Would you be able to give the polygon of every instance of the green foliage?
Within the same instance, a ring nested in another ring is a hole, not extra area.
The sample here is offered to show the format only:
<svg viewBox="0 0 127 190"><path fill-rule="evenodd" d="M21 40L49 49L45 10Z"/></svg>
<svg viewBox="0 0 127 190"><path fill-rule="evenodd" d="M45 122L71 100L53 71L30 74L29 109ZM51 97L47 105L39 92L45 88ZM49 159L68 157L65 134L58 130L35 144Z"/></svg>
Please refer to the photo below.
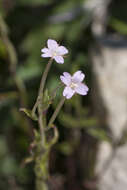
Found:
<svg viewBox="0 0 127 190"><path fill-rule="evenodd" d="M104 130L100 128L89 128L91 129L87 129L87 132L94 137L101 141L106 141L111 142L111 138L108 136L107 131Z"/></svg>
<svg viewBox="0 0 127 190"><path fill-rule="evenodd" d="M0 42L0 57L3 58L6 56L7 56L6 48L3 42L2 41L1 39Z"/></svg>
<svg viewBox="0 0 127 190"><path fill-rule="evenodd" d="M85 118L83 115L83 118L79 118L74 116L70 116L70 115L65 113L61 111L61 113L59 115L59 119L61 123L62 124L66 127L68 128L72 127L70 128L86 128L91 126L95 126L97 124L97 120L96 119L92 117L90 118Z"/></svg>
<svg viewBox="0 0 127 190"><path fill-rule="evenodd" d="M51 3L51 0L26 0L28 1L24 0L18 0L17 3L21 5L42 5L40 4L44 5L48 3Z"/></svg>
<svg viewBox="0 0 127 190"><path fill-rule="evenodd" d="M73 154L71 153L75 150L74 149L73 145L68 142L64 141L63 143L59 143L57 147L57 149L61 152L63 153L61 154L68 155Z"/></svg>
<svg viewBox="0 0 127 190"><path fill-rule="evenodd" d="M127 26L126 22L124 22L121 20L114 18L112 18L110 22L111 27L119 33L123 35L127 35Z"/></svg>

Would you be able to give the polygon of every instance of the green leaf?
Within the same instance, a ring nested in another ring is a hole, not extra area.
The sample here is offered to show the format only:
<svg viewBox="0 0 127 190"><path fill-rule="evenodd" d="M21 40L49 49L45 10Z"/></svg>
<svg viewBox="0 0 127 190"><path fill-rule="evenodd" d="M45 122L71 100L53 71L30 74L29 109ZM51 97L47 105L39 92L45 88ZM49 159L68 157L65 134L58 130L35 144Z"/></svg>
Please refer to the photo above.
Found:
<svg viewBox="0 0 127 190"><path fill-rule="evenodd" d="M43 98L42 105L43 110L47 110L52 103L54 99L56 96L56 92L58 88L58 87L55 89L50 93L47 88L46 90L45 90Z"/></svg>
<svg viewBox="0 0 127 190"><path fill-rule="evenodd" d="M110 142L110 138L105 130L98 128L89 128L87 131L90 135L102 141L106 141Z"/></svg>
<svg viewBox="0 0 127 190"><path fill-rule="evenodd" d="M43 110L47 110L52 102L49 94L49 91L46 89L43 96L42 105Z"/></svg>
<svg viewBox="0 0 127 190"><path fill-rule="evenodd" d="M35 113L33 114L35 115L33 115L31 110L24 108L20 108L20 111L22 111L29 117L33 120L37 121L38 119Z"/></svg>
<svg viewBox="0 0 127 190"><path fill-rule="evenodd" d="M70 128L85 128L89 127L94 126L97 124L97 119L93 117L89 118L86 117L85 119L84 117L82 118L74 117L61 111L61 112L58 117L58 118L62 125L63 123L65 127Z"/></svg>
<svg viewBox="0 0 127 190"><path fill-rule="evenodd" d="M22 167L23 167L27 164L33 162L31 161L35 161L34 160L33 156L31 156L26 158L25 158L22 163Z"/></svg>
<svg viewBox="0 0 127 190"><path fill-rule="evenodd" d="M124 35L126 35L127 33L127 24L124 22L118 19L114 18L113 17L110 23L110 24L115 30Z"/></svg>
<svg viewBox="0 0 127 190"><path fill-rule="evenodd" d="M72 154L74 147L73 149L73 145L68 142L63 142L59 144L58 145L57 147L60 152L65 155L69 155Z"/></svg>

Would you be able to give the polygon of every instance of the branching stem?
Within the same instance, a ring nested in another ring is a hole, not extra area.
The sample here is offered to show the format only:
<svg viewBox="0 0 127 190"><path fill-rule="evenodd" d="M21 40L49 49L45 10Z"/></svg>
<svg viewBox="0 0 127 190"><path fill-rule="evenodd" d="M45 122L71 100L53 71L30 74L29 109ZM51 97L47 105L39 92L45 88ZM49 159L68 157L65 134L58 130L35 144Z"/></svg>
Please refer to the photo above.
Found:
<svg viewBox="0 0 127 190"><path fill-rule="evenodd" d="M56 109L50 119L48 124L48 128L51 127L51 126L55 120L60 110L64 103L66 98L64 97L63 96L59 103Z"/></svg>
<svg viewBox="0 0 127 190"><path fill-rule="evenodd" d="M48 63L42 76L39 90L37 99L35 104L32 110L32 115L34 115L37 108L38 107L39 99L43 96L43 92L44 88L48 73L50 69L53 59L51 58Z"/></svg>

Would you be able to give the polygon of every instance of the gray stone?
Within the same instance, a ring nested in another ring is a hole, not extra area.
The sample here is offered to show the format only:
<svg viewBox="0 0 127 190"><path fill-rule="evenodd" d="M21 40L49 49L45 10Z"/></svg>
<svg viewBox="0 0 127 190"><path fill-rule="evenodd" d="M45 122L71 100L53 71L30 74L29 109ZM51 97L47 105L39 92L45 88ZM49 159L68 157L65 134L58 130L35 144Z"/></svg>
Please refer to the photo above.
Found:
<svg viewBox="0 0 127 190"><path fill-rule="evenodd" d="M113 142L118 143L122 137L125 130L127 130L127 42L124 38L124 40L118 36L112 36L107 38L102 39L98 39L98 45L92 49L92 53L91 55L92 59L93 77L93 94L96 111L100 118L101 124L108 127ZM97 176L99 176L98 187L99 190L127 190L127 144L122 145L113 147L110 143L106 142L101 142L98 147L97 161L95 171Z"/></svg>

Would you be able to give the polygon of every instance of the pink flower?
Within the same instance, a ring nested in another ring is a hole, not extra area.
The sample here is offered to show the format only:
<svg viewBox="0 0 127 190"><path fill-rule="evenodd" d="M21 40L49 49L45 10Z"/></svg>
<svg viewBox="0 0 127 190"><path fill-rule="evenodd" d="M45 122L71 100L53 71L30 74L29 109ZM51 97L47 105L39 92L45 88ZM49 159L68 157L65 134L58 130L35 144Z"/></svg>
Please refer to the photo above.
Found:
<svg viewBox="0 0 127 190"><path fill-rule="evenodd" d="M72 77L68 72L64 72L62 77L62 75L61 74L60 78L62 82L67 86L64 88L63 95L64 96L68 99L69 99L76 93L82 95L87 95L89 89L88 88L85 84L82 83L83 79L84 81L85 75L80 71L78 71L74 73Z"/></svg>
<svg viewBox="0 0 127 190"><path fill-rule="evenodd" d="M68 50L63 46L59 46L58 44L55 40L49 39L48 38L47 44L48 48L45 48L41 49L42 55L40 56L45 57L50 57L54 59L55 59L56 62L62 64L64 63L64 59L63 56L68 53Z"/></svg>

